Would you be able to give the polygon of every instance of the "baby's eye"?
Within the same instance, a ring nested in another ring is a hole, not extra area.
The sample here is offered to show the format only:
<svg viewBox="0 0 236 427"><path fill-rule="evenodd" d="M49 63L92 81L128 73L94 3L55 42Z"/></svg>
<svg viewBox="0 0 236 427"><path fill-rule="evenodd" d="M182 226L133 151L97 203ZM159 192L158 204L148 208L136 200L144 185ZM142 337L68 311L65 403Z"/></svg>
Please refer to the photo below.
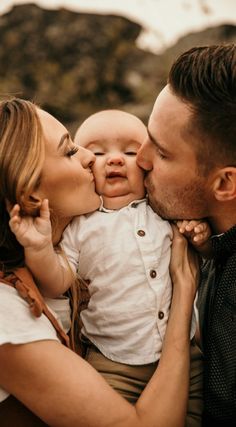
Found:
<svg viewBox="0 0 236 427"><path fill-rule="evenodd" d="M96 155L94 156L100 156L104 155L104 152L93 151L95 152L92 152Z"/></svg>
<svg viewBox="0 0 236 427"><path fill-rule="evenodd" d="M128 151L124 153L129 156L133 156L137 155L137 152L135 151Z"/></svg>
<svg viewBox="0 0 236 427"><path fill-rule="evenodd" d="M76 146L74 146L66 152L66 156L69 157L70 157L77 153L79 149L79 147L75 145Z"/></svg>

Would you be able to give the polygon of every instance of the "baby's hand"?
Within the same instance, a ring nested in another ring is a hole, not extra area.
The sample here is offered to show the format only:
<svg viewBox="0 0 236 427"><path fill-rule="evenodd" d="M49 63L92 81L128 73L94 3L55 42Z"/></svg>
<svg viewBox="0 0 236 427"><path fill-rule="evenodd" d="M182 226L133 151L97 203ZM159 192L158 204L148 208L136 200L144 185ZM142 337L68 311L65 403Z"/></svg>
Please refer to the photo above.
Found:
<svg viewBox="0 0 236 427"><path fill-rule="evenodd" d="M28 215L20 216L20 207L18 204L14 205L12 209L9 212L10 217L9 224L11 230L15 235L19 243L26 249L30 248L34 250L39 250L45 247L52 240L51 234L51 230L50 213L47 199L44 199L40 207L39 216L35 217Z"/></svg>
<svg viewBox="0 0 236 427"><path fill-rule="evenodd" d="M209 225L206 221L198 220L184 220L182 221L177 221L177 226L180 232L180 233L184 234L187 239L196 247L198 247L206 243L209 239L212 233Z"/></svg>

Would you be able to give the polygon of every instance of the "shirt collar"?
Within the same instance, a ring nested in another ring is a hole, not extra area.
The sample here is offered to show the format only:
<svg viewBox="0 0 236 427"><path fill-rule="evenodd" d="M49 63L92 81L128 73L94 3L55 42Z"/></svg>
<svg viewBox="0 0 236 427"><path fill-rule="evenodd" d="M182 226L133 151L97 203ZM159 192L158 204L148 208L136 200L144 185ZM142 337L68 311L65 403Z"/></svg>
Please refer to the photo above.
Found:
<svg viewBox="0 0 236 427"><path fill-rule="evenodd" d="M125 209L127 207L131 207L136 208L139 204L147 201L147 199L145 198L137 200L135 200L131 201L126 207L125 205ZM99 211L108 213L118 211L116 210L121 210L119 209L108 209L103 206L103 200L101 196L100 195L101 203L101 204L99 208Z"/></svg>
<svg viewBox="0 0 236 427"><path fill-rule="evenodd" d="M234 226L224 233L219 235L212 236L212 244L214 256L215 259L222 260L226 259L235 252L236 252L236 225L234 225Z"/></svg>

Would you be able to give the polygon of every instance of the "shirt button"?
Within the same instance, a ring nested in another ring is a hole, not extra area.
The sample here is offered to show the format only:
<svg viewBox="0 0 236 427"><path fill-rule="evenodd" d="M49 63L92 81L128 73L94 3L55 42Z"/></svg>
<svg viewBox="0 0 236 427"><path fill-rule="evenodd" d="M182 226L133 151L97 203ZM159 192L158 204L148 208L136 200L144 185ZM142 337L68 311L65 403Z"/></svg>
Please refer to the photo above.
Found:
<svg viewBox="0 0 236 427"><path fill-rule="evenodd" d="M140 230L137 231L137 234L142 237L145 236L146 232L145 234L145 231L140 229Z"/></svg>
<svg viewBox="0 0 236 427"><path fill-rule="evenodd" d="M159 311L158 313L158 317L161 321L164 317L164 313L161 311Z"/></svg>
<svg viewBox="0 0 236 427"><path fill-rule="evenodd" d="M151 278L155 278L157 274L155 270L150 270L150 276Z"/></svg>
<svg viewBox="0 0 236 427"><path fill-rule="evenodd" d="M131 204L132 209L133 208L137 208L138 204L134 202L134 203Z"/></svg>

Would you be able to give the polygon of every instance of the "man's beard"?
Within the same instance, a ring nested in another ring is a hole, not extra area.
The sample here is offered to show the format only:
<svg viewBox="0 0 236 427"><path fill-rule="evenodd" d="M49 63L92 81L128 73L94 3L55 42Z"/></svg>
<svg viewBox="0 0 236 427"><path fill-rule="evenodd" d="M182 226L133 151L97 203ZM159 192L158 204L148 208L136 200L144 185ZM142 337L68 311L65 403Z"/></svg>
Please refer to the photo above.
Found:
<svg viewBox="0 0 236 427"><path fill-rule="evenodd" d="M175 189L175 191L168 193L168 187L166 193L162 192L159 200L157 190L153 184L151 179L148 175L145 180L145 184L147 187L148 197L150 205L157 214L164 219L169 220L196 219L205 218L208 214L208 205L204 186L202 179L197 179L189 183L183 188L180 190Z"/></svg>

